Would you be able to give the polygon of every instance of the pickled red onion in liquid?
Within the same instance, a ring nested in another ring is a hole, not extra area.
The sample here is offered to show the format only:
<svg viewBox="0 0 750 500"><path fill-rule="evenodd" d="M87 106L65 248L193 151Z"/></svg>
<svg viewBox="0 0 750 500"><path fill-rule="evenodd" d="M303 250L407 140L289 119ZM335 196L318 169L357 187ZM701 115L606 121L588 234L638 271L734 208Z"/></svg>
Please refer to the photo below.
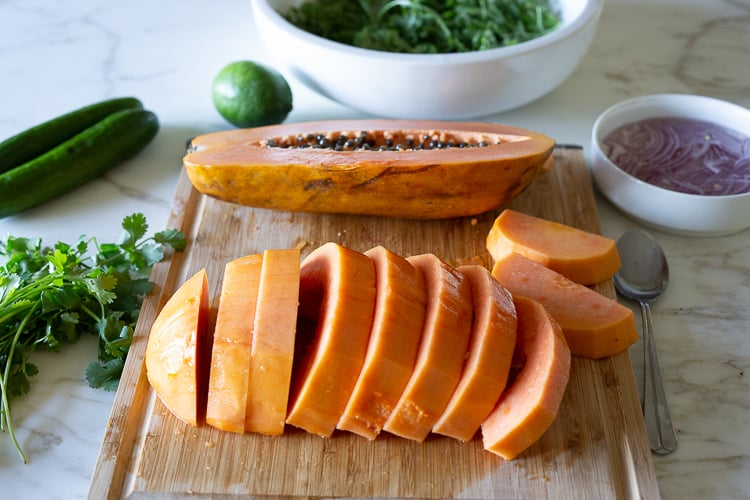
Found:
<svg viewBox="0 0 750 500"><path fill-rule="evenodd" d="M665 117L647 119L626 124L609 133L602 141L602 148L606 156L622 170L643 181L669 190L691 194L715 196L740 194L750 192L750 137L724 126L695 119Z"/></svg>

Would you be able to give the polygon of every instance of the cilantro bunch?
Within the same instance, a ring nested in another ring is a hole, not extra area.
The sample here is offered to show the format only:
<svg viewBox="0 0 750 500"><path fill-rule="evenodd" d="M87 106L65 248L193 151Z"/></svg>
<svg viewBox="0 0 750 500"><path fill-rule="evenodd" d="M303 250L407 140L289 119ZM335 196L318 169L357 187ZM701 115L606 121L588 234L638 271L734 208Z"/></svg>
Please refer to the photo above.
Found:
<svg viewBox="0 0 750 500"><path fill-rule="evenodd" d="M6 261L0 269L0 428L8 433L25 463L25 457L15 437L11 417L10 400L29 392L29 379L38 373L38 367L30 361L32 353L39 348L58 352L63 345L75 342L83 334L98 335L98 356L86 369L86 378L90 386L113 390L117 387L132 338L143 297L154 287L149 278L153 265L163 259L167 250L183 250L187 241L180 231L169 229L147 237L148 224L143 214L137 213L124 218L122 222L123 234L117 243L99 244L95 238L82 237L74 244L59 242L52 247L44 247L41 240L10 236L0 243L0 256Z"/></svg>

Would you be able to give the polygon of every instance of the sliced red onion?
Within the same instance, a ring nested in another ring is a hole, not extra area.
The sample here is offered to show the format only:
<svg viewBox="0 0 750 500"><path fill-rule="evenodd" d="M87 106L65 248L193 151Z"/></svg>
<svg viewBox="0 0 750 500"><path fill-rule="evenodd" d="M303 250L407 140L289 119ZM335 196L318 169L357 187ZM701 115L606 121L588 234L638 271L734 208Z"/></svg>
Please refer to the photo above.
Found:
<svg viewBox="0 0 750 500"><path fill-rule="evenodd" d="M750 137L726 127L704 121L680 118L653 118L623 125L606 136L602 142L602 147L607 157L623 170L637 178L665 189L692 194L707 195L729 195L750 192Z"/></svg>

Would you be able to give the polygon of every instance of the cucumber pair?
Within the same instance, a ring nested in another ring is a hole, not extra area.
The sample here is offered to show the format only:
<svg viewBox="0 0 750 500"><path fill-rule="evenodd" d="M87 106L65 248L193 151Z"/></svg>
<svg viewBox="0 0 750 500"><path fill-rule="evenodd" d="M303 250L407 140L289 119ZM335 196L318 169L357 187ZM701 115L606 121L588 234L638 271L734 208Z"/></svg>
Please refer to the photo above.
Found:
<svg viewBox="0 0 750 500"><path fill-rule="evenodd" d="M31 128L0 143L0 218L16 214L55 198L96 177L139 152L155 137L159 127L158 119L154 113L145 109L138 99L131 97L121 97L100 102L76 110Z"/></svg>

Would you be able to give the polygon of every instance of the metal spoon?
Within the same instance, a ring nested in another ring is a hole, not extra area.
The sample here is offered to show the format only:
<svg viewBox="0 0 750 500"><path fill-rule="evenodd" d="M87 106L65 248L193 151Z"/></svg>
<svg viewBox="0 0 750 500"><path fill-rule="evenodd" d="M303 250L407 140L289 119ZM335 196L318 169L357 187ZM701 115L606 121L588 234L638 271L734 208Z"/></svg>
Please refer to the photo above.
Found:
<svg viewBox="0 0 750 500"><path fill-rule="evenodd" d="M669 454L677 448L677 442L664 391L657 355L653 332L650 303L654 301L663 293L667 286L669 274L667 260L659 243L648 232L638 229L627 230L617 241L616 245L622 261L621 267L614 277L615 285L620 295L640 303L644 341L643 362L644 366L642 400L642 408L650 445L652 452L659 455Z"/></svg>

